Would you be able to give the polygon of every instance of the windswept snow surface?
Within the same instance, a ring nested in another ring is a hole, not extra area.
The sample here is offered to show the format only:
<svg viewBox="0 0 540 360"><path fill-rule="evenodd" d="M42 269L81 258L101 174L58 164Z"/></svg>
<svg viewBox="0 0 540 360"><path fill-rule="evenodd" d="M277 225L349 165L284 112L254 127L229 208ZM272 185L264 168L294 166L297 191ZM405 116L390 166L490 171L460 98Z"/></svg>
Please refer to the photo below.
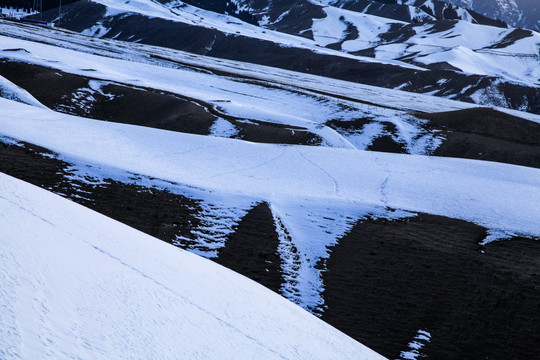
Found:
<svg viewBox="0 0 540 360"><path fill-rule="evenodd" d="M160 241L76 204L4 174L0 174L0 356L4 359L315 359L385 359L379 355L269 290L242 276L200 257L170 246Z"/></svg>

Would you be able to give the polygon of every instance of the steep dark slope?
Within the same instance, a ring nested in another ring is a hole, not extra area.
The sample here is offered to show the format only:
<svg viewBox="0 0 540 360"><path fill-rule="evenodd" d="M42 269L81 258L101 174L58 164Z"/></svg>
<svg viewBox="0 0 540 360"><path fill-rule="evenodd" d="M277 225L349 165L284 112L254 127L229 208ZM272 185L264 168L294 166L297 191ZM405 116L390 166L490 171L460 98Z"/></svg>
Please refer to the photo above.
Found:
<svg viewBox="0 0 540 360"><path fill-rule="evenodd" d="M540 167L540 124L528 121L487 108L477 108L450 112L427 114L418 114L418 116L428 119L433 126L446 132L445 136L446 140L434 151L433 155L440 156L447 156L492 161L496 161L532 167Z"/></svg>

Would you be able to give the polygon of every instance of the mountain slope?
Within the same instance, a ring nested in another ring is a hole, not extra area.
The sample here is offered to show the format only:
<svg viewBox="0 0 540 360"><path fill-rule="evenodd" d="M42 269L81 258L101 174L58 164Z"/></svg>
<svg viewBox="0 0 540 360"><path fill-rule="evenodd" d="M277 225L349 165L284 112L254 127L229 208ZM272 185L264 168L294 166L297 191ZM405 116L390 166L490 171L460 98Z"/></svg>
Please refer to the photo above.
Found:
<svg viewBox="0 0 540 360"><path fill-rule="evenodd" d="M490 1L468 0L444 0L453 4L471 9L483 14L494 19L499 19L505 21L513 26L526 28L540 31L540 7L537 1L531 0L498 0Z"/></svg>
<svg viewBox="0 0 540 360"><path fill-rule="evenodd" d="M278 68L207 56L139 43L127 33L126 42L0 20L0 171L24 180L104 214L176 246L205 257L256 280L388 358L488 358L492 359L533 358L540 330L534 317L540 286L538 271L540 134L540 116L505 108L483 108L438 97L388 89ZM349 70L387 70L386 79L413 74L441 74L422 65L376 60L317 46L308 38L282 35L278 42L270 31L251 27L251 36L236 35L249 25L176 3L170 12L157 3L119 3L111 24L127 20L134 29L148 22L163 30L163 17L179 18L175 11L187 10L182 21L203 23L197 30L208 29L237 45L273 43L274 61L281 63L283 55L297 67L295 54L310 54L306 64L324 54L330 62L351 61ZM370 42L379 26L386 28L386 20L356 13L349 15ZM454 34L461 23L440 22L417 27L428 29L433 24L437 40L447 25ZM103 18L99 5L93 19L84 11L79 23L84 29ZM447 70L450 79L464 79L457 70ZM249 58L261 48L241 48L252 53L234 55ZM319 24L318 33L333 34L330 27ZM87 10L88 3L76 3L71 10ZM324 13L343 10L310 5ZM198 48L198 37L181 40ZM301 29L316 18L308 12ZM165 43L177 41L178 34L161 40ZM414 26L393 21L397 26L414 30ZM91 31L107 33L108 28L96 26ZM517 39L496 42L511 46ZM134 18L124 7L140 12ZM338 16L317 19L322 24ZM221 52L241 51L222 47Z"/></svg>
<svg viewBox="0 0 540 360"><path fill-rule="evenodd" d="M119 124L73 118L1 99L5 111L2 120L2 135L48 148L77 164L77 168L84 173L85 164L106 169L113 179L131 182L129 173L178 185L184 194L191 189L202 189L206 192L246 197L247 203L268 202L302 258L299 269L292 270L295 275L289 280L294 289L289 298L312 310L321 305L319 271L313 264L327 256L325 249L350 228L352 221L368 215L391 218L409 216L402 210L429 213L467 220L485 226L489 235L483 242L519 235L539 236L538 219L538 170L491 163L481 163L455 159L439 159L316 147L284 147L275 145L253 144L240 141L168 132ZM309 241L315 231L320 241L315 245ZM494 192L507 195L492 198ZM13 120L24 113L26 119ZM221 157L215 157L216 148L220 151ZM293 176L300 170L302 177ZM498 210L505 207L504 215ZM445 188L439 187L444 180Z"/></svg>

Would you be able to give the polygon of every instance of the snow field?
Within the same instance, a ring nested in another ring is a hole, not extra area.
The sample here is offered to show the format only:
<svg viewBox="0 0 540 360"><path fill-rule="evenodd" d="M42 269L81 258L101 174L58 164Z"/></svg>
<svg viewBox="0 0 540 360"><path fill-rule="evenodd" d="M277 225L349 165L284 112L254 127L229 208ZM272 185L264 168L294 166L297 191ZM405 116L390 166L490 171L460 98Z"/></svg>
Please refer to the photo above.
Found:
<svg viewBox="0 0 540 360"><path fill-rule="evenodd" d="M0 258L0 330L0 356L4 359L68 359L81 358L104 359L252 359L261 357L271 359L323 359L337 356L341 359L384 359L377 354L269 290L227 269L202 258L173 247L67 200L0 173Z"/></svg>

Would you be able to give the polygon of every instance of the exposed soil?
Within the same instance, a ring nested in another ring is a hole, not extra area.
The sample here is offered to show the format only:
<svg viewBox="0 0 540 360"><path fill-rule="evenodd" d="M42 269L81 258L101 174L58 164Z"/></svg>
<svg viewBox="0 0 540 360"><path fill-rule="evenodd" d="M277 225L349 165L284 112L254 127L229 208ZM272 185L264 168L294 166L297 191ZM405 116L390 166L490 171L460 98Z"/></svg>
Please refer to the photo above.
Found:
<svg viewBox="0 0 540 360"><path fill-rule="evenodd" d="M367 150L374 151L385 152L396 153L400 153L404 154L408 152L407 151L404 145L399 143L400 142L395 141L393 137L389 135L385 135L374 139L372 143L367 147Z"/></svg>
<svg viewBox="0 0 540 360"><path fill-rule="evenodd" d="M328 307L322 318L346 333L391 359L399 358L401 351L411 350L408 345L420 329L431 333L431 339L420 352L426 356L422 359L534 359L540 343L540 323L537 318L540 313L540 247L538 241L518 238L489 244L484 247L478 245L485 235L485 229L467 222L441 217L422 214L417 217L399 221L369 220L358 223L334 248L326 264L328 269L324 274L325 291L323 295Z"/></svg>
<svg viewBox="0 0 540 360"><path fill-rule="evenodd" d="M254 142L281 144L314 145L320 145L323 139L317 135L310 132L305 128L259 121L252 121L248 122L244 121L234 120L230 122L238 129L238 135L234 137L241 139Z"/></svg>
<svg viewBox="0 0 540 360"><path fill-rule="evenodd" d="M215 261L266 286L275 292L279 292L283 282L283 278L281 274L281 260L278 253L279 240L275 228L271 211L266 203L261 203L249 211L247 215L241 221L236 230L228 239L225 247L221 248Z"/></svg>
<svg viewBox="0 0 540 360"><path fill-rule="evenodd" d="M446 139L432 155L475 159L493 161L526 166L540 168L540 124L517 117L488 108L473 108L464 110L436 113L416 113L415 115L430 121L430 126L436 129L444 130Z"/></svg>

